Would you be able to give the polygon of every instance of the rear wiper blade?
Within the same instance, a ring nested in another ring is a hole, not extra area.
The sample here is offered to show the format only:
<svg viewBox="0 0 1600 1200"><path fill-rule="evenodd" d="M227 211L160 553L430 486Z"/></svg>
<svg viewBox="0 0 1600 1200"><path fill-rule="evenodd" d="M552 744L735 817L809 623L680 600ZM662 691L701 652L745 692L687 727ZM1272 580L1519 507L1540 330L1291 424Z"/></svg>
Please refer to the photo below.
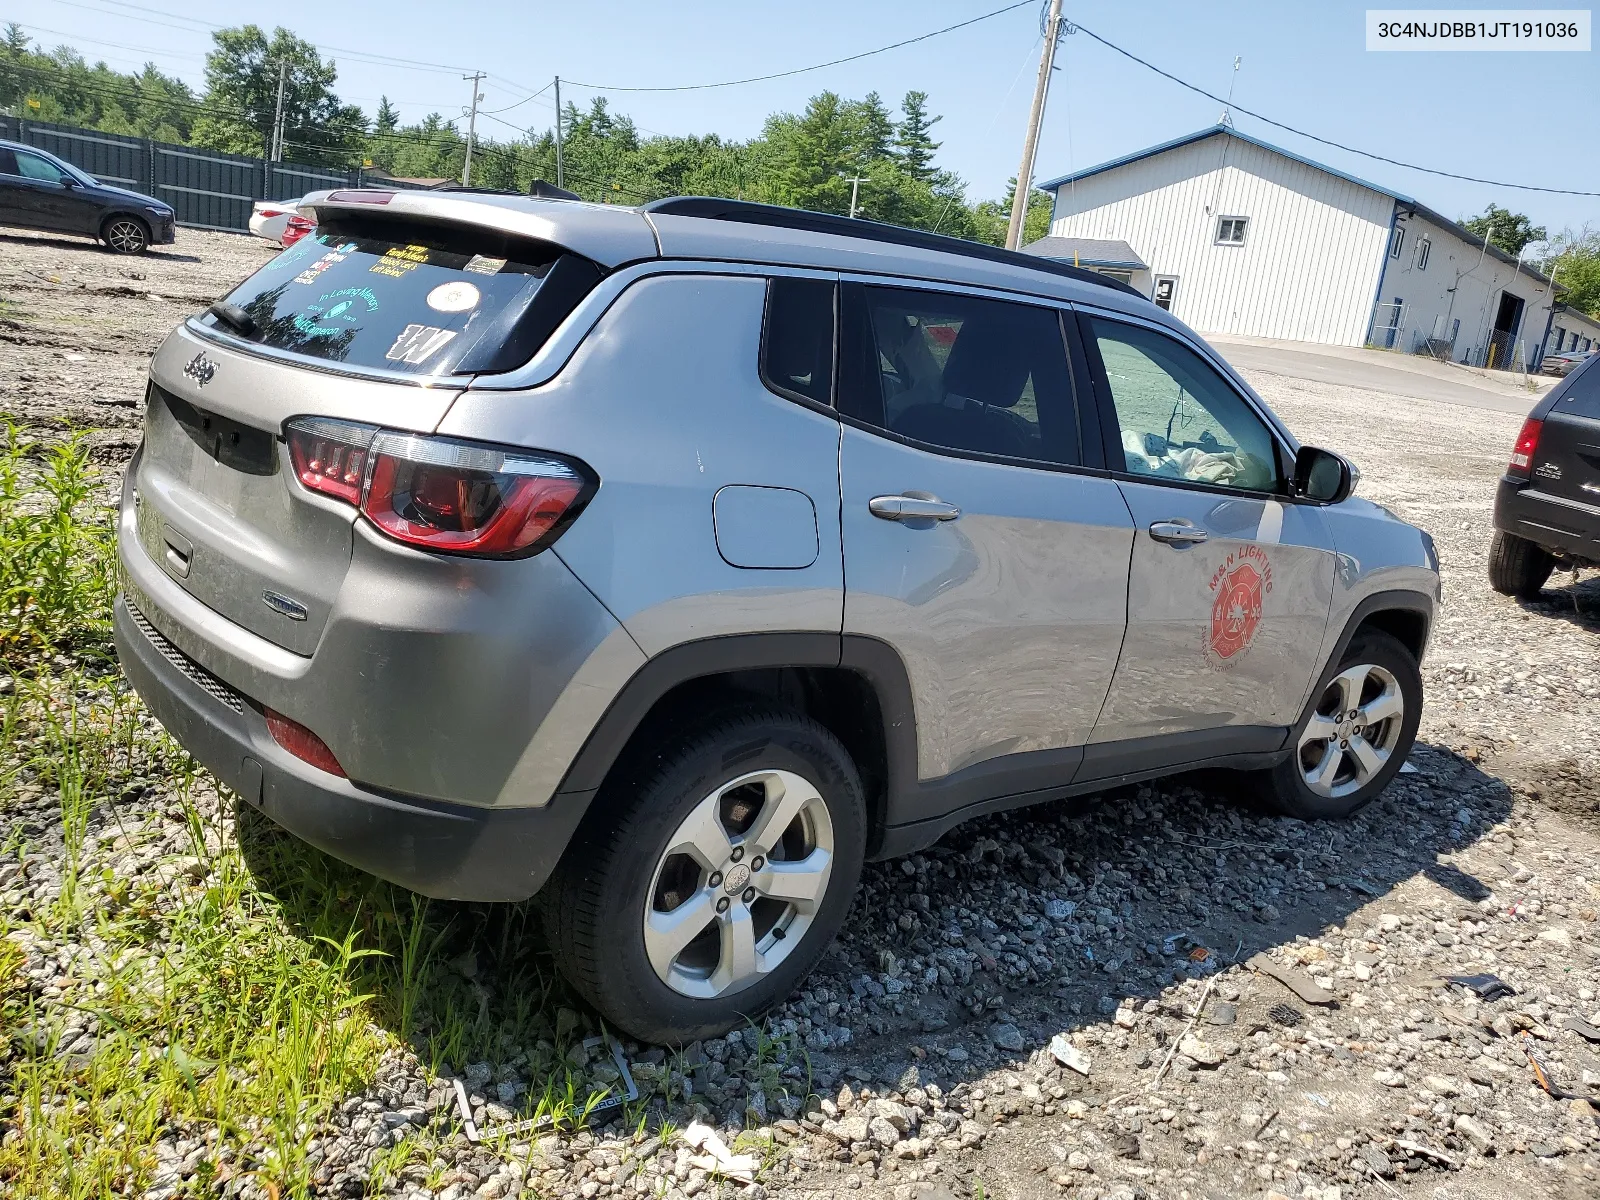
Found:
<svg viewBox="0 0 1600 1200"><path fill-rule="evenodd" d="M220 301L210 305L207 312L222 324L246 339L254 338L258 332L258 327L254 318L245 310L239 306L226 302Z"/></svg>

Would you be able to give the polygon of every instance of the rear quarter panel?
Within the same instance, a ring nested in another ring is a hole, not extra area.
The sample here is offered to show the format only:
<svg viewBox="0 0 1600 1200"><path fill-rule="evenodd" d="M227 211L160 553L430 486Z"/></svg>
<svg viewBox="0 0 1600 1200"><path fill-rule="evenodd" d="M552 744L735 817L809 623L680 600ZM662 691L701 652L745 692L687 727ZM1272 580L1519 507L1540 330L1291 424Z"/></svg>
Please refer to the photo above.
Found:
<svg viewBox="0 0 1600 1200"><path fill-rule="evenodd" d="M843 583L839 525L838 421L766 390L758 378L758 360L766 285L761 277L673 274L641 278L616 299L560 373L547 384L524 391L469 391L450 409L439 432L577 455L595 469L601 481L596 497L553 549L618 618L648 656L693 639L766 631L840 632L842 625ZM809 498L816 512L816 554L810 565L783 569L732 565L718 550L714 497L731 484L793 489Z"/></svg>

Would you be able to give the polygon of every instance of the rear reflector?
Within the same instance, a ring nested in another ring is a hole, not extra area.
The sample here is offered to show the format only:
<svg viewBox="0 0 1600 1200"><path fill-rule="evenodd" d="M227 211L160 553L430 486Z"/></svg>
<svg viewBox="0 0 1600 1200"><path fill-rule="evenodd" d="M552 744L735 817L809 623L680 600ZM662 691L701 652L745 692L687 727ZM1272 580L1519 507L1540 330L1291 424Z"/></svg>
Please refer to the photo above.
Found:
<svg viewBox="0 0 1600 1200"><path fill-rule="evenodd" d="M347 774L338 762L330 748L310 729L270 709L265 709L265 715L269 731L276 742L292 755L323 771L343 777Z"/></svg>
<svg viewBox="0 0 1600 1200"><path fill-rule="evenodd" d="M1533 458L1536 453L1542 430L1542 419L1530 417L1525 420L1512 452L1508 469L1509 474L1523 478L1530 478Z"/></svg>
<svg viewBox="0 0 1600 1200"><path fill-rule="evenodd" d="M522 450L384 430L360 423L316 417L290 421L285 432L296 477L308 489L354 505L381 531L398 541L433 551L491 557L514 557L534 553L555 541L595 491L595 480L585 467L560 457Z"/></svg>

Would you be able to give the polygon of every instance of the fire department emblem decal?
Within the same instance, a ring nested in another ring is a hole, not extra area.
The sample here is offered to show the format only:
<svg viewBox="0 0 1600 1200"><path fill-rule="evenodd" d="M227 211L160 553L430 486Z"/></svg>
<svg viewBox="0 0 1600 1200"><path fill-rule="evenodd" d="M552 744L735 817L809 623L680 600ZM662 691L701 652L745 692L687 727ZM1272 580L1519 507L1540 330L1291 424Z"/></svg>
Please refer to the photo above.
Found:
<svg viewBox="0 0 1600 1200"><path fill-rule="evenodd" d="M1272 591L1272 569L1266 554L1258 545L1249 545L1230 553L1211 579L1213 601L1210 624L1206 634L1205 653L1208 662L1219 669L1228 667L1240 660L1250 647L1261 623L1265 598Z"/></svg>

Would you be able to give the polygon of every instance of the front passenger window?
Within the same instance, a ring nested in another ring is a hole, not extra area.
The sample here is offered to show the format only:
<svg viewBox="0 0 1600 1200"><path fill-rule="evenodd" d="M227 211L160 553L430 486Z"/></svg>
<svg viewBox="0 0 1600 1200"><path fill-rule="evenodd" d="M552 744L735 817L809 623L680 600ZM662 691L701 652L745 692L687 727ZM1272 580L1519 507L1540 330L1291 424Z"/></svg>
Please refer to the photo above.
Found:
<svg viewBox="0 0 1600 1200"><path fill-rule="evenodd" d="M1118 422L1125 471L1137 475L1174 479L1253 491L1278 491L1280 482L1274 439L1268 427L1240 394L1197 354L1171 337L1146 328L1089 316L1087 320L1101 360Z"/></svg>
<svg viewBox="0 0 1600 1200"><path fill-rule="evenodd" d="M39 156L18 151L15 155L19 174L23 177L58 184L63 181L63 172L47 160Z"/></svg>

